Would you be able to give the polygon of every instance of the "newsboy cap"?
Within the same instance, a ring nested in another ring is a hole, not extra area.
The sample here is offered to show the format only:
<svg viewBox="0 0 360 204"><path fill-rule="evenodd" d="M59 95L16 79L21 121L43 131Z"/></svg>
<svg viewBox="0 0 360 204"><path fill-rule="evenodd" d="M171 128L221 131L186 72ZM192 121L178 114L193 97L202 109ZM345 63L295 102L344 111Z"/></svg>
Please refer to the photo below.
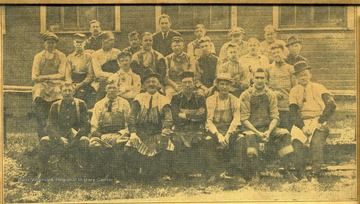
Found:
<svg viewBox="0 0 360 204"><path fill-rule="evenodd" d="M158 79L160 81L161 81L161 77L160 74L157 73L153 71L149 70L147 71L146 71L143 78L142 79L142 83L143 85L146 81L148 79L152 77L154 77Z"/></svg>
<svg viewBox="0 0 360 204"><path fill-rule="evenodd" d="M308 65L306 61L300 61L294 64L294 75L296 75L305 70L307 70L311 69L311 66Z"/></svg>
<svg viewBox="0 0 360 204"><path fill-rule="evenodd" d="M229 36L231 36L235 34L244 34L245 36L245 30L243 28L239 27L235 27L231 29L228 33Z"/></svg>
<svg viewBox="0 0 360 204"><path fill-rule="evenodd" d="M179 36L175 36L172 38L172 42L184 42L183 38Z"/></svg>
<svg viewBox="0 0 360 204"><path fill-rule="evenodd" d="M75 33L73 36L74 39L77 40L84 40L82 41L86 40L86 35L81 33Z"/></svg>
<svg viewBox="0 0 360 204"><path fill-rule="evenodd" d="M51 32L50 32L46 31L48 32L43 33L42 38L43 36L44 41L52 40L56 40L54 41L59 42L59 38L58 37L55 33Z"/></svg>
<svg viewBox="0 0 360 204"><path fill-rule="evenodd" d="M232 83L233 85L234 81L229 73L222 73L218 74L218 75L214 82L215 82L215 84L219 82L220 80L224 80Z"/></svg>
<svg viewBox="0 0 360 204"><path fill-rule="evenodd" d="M293 44L297 43L301 43L301 40L300 40L294 36L291 36L287 39L286 46L287 47Z"/></svg>
<svg viewBox="0 0 360 204"><path fill-rule="evenodd" d="M106 31L101 33L100 38L103 40L115 40L114 34L113 33L109 31Z"/></svg>
<svg viewBox="0 0 360 204"><path fill-rule="evenodd" d="M181 72L178 76L180 80L183 80L185 78L194 78L195 75L194 72L188 71L183 71L185 72Z"/></svg>

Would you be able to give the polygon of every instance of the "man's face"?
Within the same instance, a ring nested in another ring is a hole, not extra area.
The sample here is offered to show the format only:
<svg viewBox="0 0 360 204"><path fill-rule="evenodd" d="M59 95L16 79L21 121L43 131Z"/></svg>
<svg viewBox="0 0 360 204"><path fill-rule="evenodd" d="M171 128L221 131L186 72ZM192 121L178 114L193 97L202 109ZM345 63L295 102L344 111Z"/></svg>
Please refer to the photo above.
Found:
<svg viewBox="0 0 360 204"><path fill-rule="evenodd" d="M238 59L238 49L235 47L228 47L227 50L227 58L232 61L237 61Z"/></svg>
<svg viewBox="0 0 360 204"><path fill-rule="evenodd" d="M116 84L112 83L113 84L107 84L106 89L107 97L111 99L115 99L117 97L118 91L118 86L117 88Z"/></svg>
<svg viewBox="0 0 360 204"><path fill-rule="evenodd" d="M163 18L159 20L160 27L162 32L166 32L170 29L171 23L169 19L167 18Z"/></svg>
<svg viewBox="0 0 360 204"><path fill-rule="evenodd" d="M218 88L220 93L229 93L229 92L232 87L232 83L226 80L219 80L217 84L217 88Z"/></svg>
<svg viewBox="0 0 360 204"><path fill-rule="evenodd" d="M255 42L248 42L248 51L250 54L254 54L258 53L259 49L260 45L259 47L259 43Z"/></svg>
<svg viewBox="0 0 360 204"><path fill-rule="evenodd" d="M74 40L73 43L74 46L77 52L78 51L84 50L85 42L84 40Z"/></svg>
<svg viewBox="0 0 360 204"><path fill-rule="evenodd" d="M151 94L154 94L157 90L158 85L159 87L159 80L155 77L152 77L148 78L145 82L145 87L147 92Z"/></svg>
<svg viewBox="0 0 360 204"><path fill-rule="evenodd" d="M184 43L182 42L172 42L171 46L174 53L177 55L182 53L184 48Z"/></svg>
<svg viewBox="0 0 360 204"><path fill-rule="evenodd" d="M188 77L183 79L182 78L181 84L182 82L182 88L184 92L191 92L193 91L195 87L194 80L192 77Z"/></svg>
<svg viewBox="0 0 360 204"><path fill-rule="evenodd" d="M75 91L73 86L63 86L61 89L61 93L64 100L70 100L72 99L74 94L75 94Z"/></svg>
<svg viewBox="0 0 360 204"><path fill-rule="evenodd" d="M101 28L99 23L92 23L90 26L90 31L92 34L92 35L96 37L99 36L100 32L101 34Z"/></svg>
<svg viewBox="0 0 360 204"><path fill-rule="evenodd" d="M264 89L266 81L266 76L265 72L255 72L254 74L253 83L254 81L254 86L257 90L261 90Z"/></svg>
<svg viewBox="0 0 360 204"><path fill-rule="evenodd" d="M210 42L202 42L201 44L200 42L200 47L203 53L203 55L207 55L211 53L211 46Z"/></svg>
<svg viewBox="0 0 360 204"><path fill-rule="evenodd" d="M276 32L274 31L266 31L264 34L264 35L266 42L271 43L275 41L276 39Z"/></svg>
<svg viewBox="0 0 360 204"><path fill-rule="evenodd" d="M243 39L244 35L239 33L238 33L231 35L232 42L235 43L240 43Z"/></svg>
<svg viewBox="0 0 360 204"><path fill-rule="evenodd" d="M304 86L308 84L310 82L311 78L312 77L310 72L308 71L310 70L306 70L302 71L296 75L295 75L297 79L299 84Z"/></svg>
<svg viewBox="0 0 360 204"><path fill-rule="evenodd" d="M300 43L295 43L288 46L289 51L291 54L296 56L299 55L300 51L302 47Z"/></svg>
<svg viewBox="0 0 360 204"><path fill-rule="evenodd" d="M45 50L49 51L50 52L54 51L56 47L57 42L54 40L50 39L50 40L45 41L44 46L45 44Z"/></svg>
<svg viewBox="0 0 360 204"><path fill-rule="evenodd" d="M103 40L103 49L105 50L109 50L113 48L115 43L115 40L113 39L106 39L108 40Z"/></svg>
<svg viewBox="0 0 360 204"><path fill-rule="evenodd" d="M124 57L120 57L122 58L118 59L118 64L120 67L120 68L124 69L123 68L127 69L125 68L130 68L131 58L128 56Z"/></svg>
<svg viewBox="0 0 360 204"><path fill-rule="evenodd" d="M147 35L143 37L142 42L143 48L146 50L150 50L152 48L153 42L152 36L148 35Z"/></svg>
<svg viewBox="0 0 360 204"><path fill-rule="evenodd" d="M196 28L198 29L195 29L194 34L196 38L200 39L200 38L205 36L206 33L204 29L200 28Z"/></svg>
<svg viewBox="0 0 360 204"><path fill-rule="evenodd" d="M280 48L274 48L276 49L272 49L272 54L274 58L275 61L282 61L284 58L284 51Z"/></svg>
<svg viewBox="0 0 360 204"><path fill-rule="evenodd" d="M136 48L140 46L141 42L138 36L136 35L129 38L129 43L132 48Z"/></svg>

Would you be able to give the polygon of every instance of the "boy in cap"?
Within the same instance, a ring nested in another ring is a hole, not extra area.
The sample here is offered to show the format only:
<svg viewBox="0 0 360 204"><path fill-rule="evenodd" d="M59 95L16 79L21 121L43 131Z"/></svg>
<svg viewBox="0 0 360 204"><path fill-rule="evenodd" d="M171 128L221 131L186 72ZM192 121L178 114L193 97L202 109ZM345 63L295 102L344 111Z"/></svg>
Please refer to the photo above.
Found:
<svg viewBox="0 0 360 204"><path fill-rule="evenodd" d="M286 61L288 64L293 65L298 62L300 61L304 61L308 62L307 59L300 55L300 52L302 48L301 41L294 36L290 36L287 40L286 47L287 47L289 51L289 55L287 56Z"/></svg>
<svg viewBox="0 0 360 204"><path fill-rule="evenodd" d="M178 32L174 30L170 29L172 23L169 15L163 14L159 17L159 18L158 22L160 26L160 31L155 33L153 36L153 48L164 56L170 55L172 51L171 46L172 38L176 36L180 36L182 35Z"/></svg>
<svg viewBox="0 0 360 204"><path fill-rule="evenodd" d="M238 53L238 58L239 58L247 53L247 42L243 40L243 39L245 35L245 30L242 28L238 27L234 27L229 31L228 36L232 37L231 38L231 41L224 44L221 49L219 54L219 58L222 63L226 62L228 60L227 57L227 50L228 44L235 44L237 45Z"/></svg>
<svg viewBox="0 0 360 204"><path fill-rule="evenodd" d="M277 33L275 28L271 25L267 25L264 29L264 36L265 40L260 43L261 50L263 55L266 55L269 59L271 64L274 60L274 59L271 52L271 45L274 43L283 45L284 49L285 56L289 55L288 54L288 51L286 47L286 43L282 40L278 40L277 37Z"/></svg>
<svg viewBox="0 0 360 204"><path fill-rule="evenodd" d="M61 95L60 91L59 86L64 79L66 70L66 55L56 49L56 46L60 39L52 32L47 32L43 34L45 50L44 50L37 54L34 58L32 69L32 81L34 82L34 86L32 92L32 97L35 108L35 111L37 123L37 130L39 139L46 135L44 130L48 116L50 107L52 103L57 100L61 99Z"/></svg>
<svg viewBox="0 0 360 204"><path fill-rule="evenodd" d="M192 59L188 54L183 51L184 49L184 42L182 38L177 36L173 37L171 46L172 46L173 53L165 57L166 68L165 87L165 93L167 97L171 98L174 93L182 91L181 90L181 82L179 78L178 79L179 74L185 71L190 71L194 72L195 68L194 63Z"/></svg>
<svg viewBox="0 0 360 204"><path fill-rule="evenodd" d="M132 55L141 50L142 49L140 35L137 31L134 31L128 34L128 39L130 46L124 49L123 52L127 52L131 54Z"/></svg>
<svg viewBox="0 0 360 204"><path fill-rule="evenodd" d="M204 25L202 24L197 24L194 29L194 34L196 38L196 39L190 42L187 46L187 52L189 56L194 58L196 61L202 54L202 50L200 47L200 46L199 42L201 38L205 37L206 31L206 29ZM212 54L216 54L214 45L211 41L210 45L210 49Z"/></svg>
<svg viewBox="0 0 360 204"><path fill-rule="evenodd" d="M96 20L91 20L89 23L89 24L91 35L87 40L85 46L85 50L89 51L91 53L98 50L102 48L102 42L100 38L98 37L101 35L101 31L100 22Z"/></svg>
<svg viewBox="0 0 360 204"><path fill-rule="evenodd" d="M298 178L300 179L304 178L305 170L307 163L307 158L309 158L312 169L312 173L310 176L310 180L312 177L316 180L320 173L322 162L323 164L323 150L329 130L326 123L333 114L335 112L336 106L334 99L330 92L322 85L317 83L311 82L311 78L310 67L306 61L299 61L294 66L295 72L294 72L299 84L292 88L290 92L290 117L295 126L292 128L293 143L295 150L295 162L298 172Z"/></svg>
<svg viewBox="0 0 360 204"><path fill-rule="evenodd" d="M66 70L65 80L74 83L76 92L75 95L76 98L79 98L85 101L89 109L92 109L95 102L96 93L95 89L91 85L92 80L93 82L94 76L91 55L90 53L84 51L84 47L86 38L85 34L77 33L73 37L73 44L75 48L75 51L67 57Z"/></svg>
<svg viewBox="0 0 360 204"><path fill-rule="evenodd" d="M118 85L119 89L119 96L120 96L126 99L131 103L136 96L140 93L141 89L141 80L140 76L133 72L130 65L131 65L131 59L132 55L128 52L124 51L118 55L118 60L117 58L118 65L119 63L120 70L114 74L108 80L113 81Z"/></svg>
<svg viewBox="0 0 360 204"><path fill-rule="evenodd" d="M277 97L278 101L278 108L280 116L280 120L279 127L284 128L290 131L292 126L289 120L289 95L291 88L295 86L297 83L295 76L293 75L294 71L294 67L286 63L284 59L285 59L284 52L284 47L280 44L274 43L271 47L272 55L274 58L274 62L270 66L268 70L269 76L268 83L268 87L274 92Z"/></svg>
<svg viewBox="0 0 360 204"><path fill-rule="evenodd" d="M97 97L97 101L101 100L106 95L105 90L106 82L108 78L118 71L120 67L117 62L117 56L122 52L118 49L114 48L115 38L113 32L106 31L101 34L100 38L102 42L102 48L92 53L92 63L95 77L95 81L94 85L98 93Z"/></svg>

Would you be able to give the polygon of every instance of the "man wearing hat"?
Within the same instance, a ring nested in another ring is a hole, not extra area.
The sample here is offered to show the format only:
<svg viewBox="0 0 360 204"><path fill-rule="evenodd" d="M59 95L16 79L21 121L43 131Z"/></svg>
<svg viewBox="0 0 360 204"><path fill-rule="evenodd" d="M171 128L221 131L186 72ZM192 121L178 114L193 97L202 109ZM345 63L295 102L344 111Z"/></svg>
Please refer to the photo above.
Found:
<svg viewBox="0 0 360 204"><path fill-rule="evenodd" d="M333 114L336 108L336 105L333 97L329 91L322 85L317 83L311 82L311 78L310 67L306 61L299 61L294 66L295 72L294 72L299 84L292 88L290 92L290 118L294 124L292 131L293 143L295 150L295 163L298 170L298 178L301 179L304 177L305 169L307 162L307 157L309 160L312 167L312 173L310 176L316 180L319 175L323 161L323 150L329 130L326 123Z"/></svg>
<svg viewBox="0 0 360 204"><path fill-rule="evenodd" d="M267 25L264 29L264 36L265 40L260 43L261 50L263 55L266 55L269 59L271 64L274 60L274 59L271 52L271 45L274 43L283 45L285 49L284 50L285 56L287 56L289 52L287 48L286 47L286 43L282 40L278 40L277 37L277 33L275 28L271 25Z"/></svg>
<svg viewBox="0 0 360 204"><path fill-rule="evenodd" d="M169 15L163 14L159 17L159 18L158 22L160 27L160 31L155 33L153 36L153 48L164 56L171 54L172 50L171 46L172 40L173 37L177 36L181 36L182 35L178 32L172 29L170 29L172 23Z"/></svg>
<svg viewBox="0 0 360 204"><path fill-rule="evenodd" d="M61 99L61 95L60 91L59 86L64 79L65 75L66 65L66 55L56 49L56 45L59 41L59 39L53 32L47 32L43 34L45 50L44 50L37 54L34 58L32 69L32 81L34 82L34 86L32 92L32 97L35 108L35 112L37 121L37 130L39 139L47 134L44 130L48 116L49 110L52 103L57 100Z"/></svg>
<svg viewBox="0 0 360 204"><path fill-rule="evenodd" d="M229 93L234 83L233 79L229 73L220 73L215 80L215 85L219 91L208 97L206 101L207 113L206 128L209 134L209 135L205 137L204 146L206 150L208 160L207 164L204 168L208 169L210 176L209 181L213 181L216 180L216 173L219 173L219 159L224 160L227 158L219 158L219 149L223 149L227 147L231 136L237 132L237 128L240 124L240 115L239 100L233 95Z"/></svg>
<svg viewBox="0 0 360 204"><path fill-rule="evenodd" d="M194 60L197 60L202 54L202 50L200 47L200 46L199 42L201 38L205 37L206 31L206 29L204 25L202 24L197 24L194 29L194 34L196 39L190 42L187 46L187 52L189 56L194 58ZM216 54L214 45L211 41L210 46L211 53Z"/></svg>
<svg viewBox="0 0 360 204"><path fill-rule="evenodd" d="M171 102L171 107L174 124L174 131L176 135L176 140L174 137L176 160L175 169L182 173L191 173L191 167L200 167L197 165L207 157L204 155L200 156L200 152L206 152L201 150L202 146L201 141L203 139L206 116L206 100L204 96L196 92L195 91L195 78L194 72L185 71L185 72L180 73L178 77L181 83L182 91L173 95Z"/></svg>
<svg viewBox="0 0 360 204"><path fill-rule="evenodd" d="M132 55L128 52L124 51L118 55L118 57L117 61L120 68L120 70L112 75L109 79L111 81L115 81L119 88L119 96L120 96L128 100L130 104L136 96L140 93L141 89L141 79L139 75L133 72L130 65L131 65L131 59Z"/></svg>
<svg viewBox="0 0 360 204"><path fill-rule="evenodd" d="M274 57L274 62L270 66L268 70L269 76L268 83L268 87L277 95L278 103L278 108L280 116L280 120L279 127L284 128L290 131L292 126L289 120L289 95L291 88L295 86L297 83L295 76L293 75L294 71L294 66L290 65L285 62L284 49L283 45L275 43L271 45L272 56Z"/></svg>
<svg viewBox="0 0 360 204"><path fill-rule="evenodd" d="M65 77L66 81L70 81L70 82L74 83L76 92L75 95L76 98L79 98L85 101L89 109L93 108L95 101L96 94L95 89L91 86L91 82L92 82L94 78L94 74L93 72L91 54L84 51L84 47L86 38L85 34L77 33L73 37L73 44L75 48L75 51L67 57L66 69L66 73Z"/></svg>
<svg viewBox="0 0 360 204"><path fill-rule="evenodd" d="M115 39L113 32L106 31L101 34L100 38L102 42L102 48L92 53L92 62L95 78L95 82L93 85L96 89L98 93L97 97L97 101L101 100L106 95L105 90L106 82L111 75L115 73L119 70L119 66L117 62L117 55L122 52L118 49L114 48Z"/></svg>
<svg viewBox="0 0 360 204"><path fill-rule="evenodd" d="M300 55L300 52L302 48L301 41L294 36L290 36L287 40L286 46L288 49L289 50L289 54L287 58L286 57L286 62L291 65L293 65L298 62L300 61L304 61L308 62L307 59Z"/></svg>
<svg viewBox="0 0 360 204"><path fill-rule="evenodd" d="M96 20L91 20L89 23L90 30L91 36L86 40L85 49L91 53L98 50L102 48L102 40L98 37L101 35L101 31L100 22Z"/></svg>
<svg viewBox="0 0 360 204"><path fill-rule="evenodd" d="M240 97L240 116L243 127L242 132L245 137L246 151L246 156L244 156L242 161L247 173L246 177L250 179L252 177L256 179L259 171L259 158L262 154L267 165L273 157L280 157L282 165L288 170L293 150L294 152L291 142L291 135L286 129L278 128L277 125L279 121L279 115L277 103L277 98L273 91L266 87L267 74L265 70L259 67L254 73L253 78L254 82L253 86L246 90ZM291 174L287 170L283 176L291 178ZM261 155L259 151L259 146L265 146L265 149L261 149Z"/></svg>
<svg viewBox="0 0 360 204"><path fill-rule="evenodd" d="M239 58L247 53L247 42L243 40L243 39L245 35L245 31L243 28L237 27L235 27L231 29L228 34L231 39L231 41L224 44L221 49L219 55L219 59L220 59L222 63L227 61L227 50L228 44L233 43L231 44L236 44L238 45L237 50L238 48L238 58Z"/></svg>
<svg viewBox="0 0 360 204"><path fill-rule="evenodd" d="M132 55L141 50L142 49L141 42L140 34L136 31L132 31L132 32L128 34L128 39L130 46L124 49L123 52L128 52Z"/></svg>
<svg viewBox="0 0 360 204"><path fill-rule="evenodd" d="M149 71L143 78L143 84L146 90L147 91L136 96L132 105L132 109L129 122L130 139L125 146L129 147L129 156L128 160L135 164L142 169L139 173L154 178L160 178L164 176L170 168L169 157L170 152L174 151L174 146L170 139L172 135L172 130L173 122L170 104L170 102L168 98L160 94L157 90L161 76L157 73Z"/></svg>
<svg viewBox="0 0 360 204"><path fill-rule="evenodd" d="M184 42L182 38L177 36L173 37L171 46L172 46L173 53L165 57L166 68L165 87L165 93L167 97L171 98L174 93L182 91L181 90L181 82L179 78L178 77L180 73L186 71L190 71L195 72L195 67L194 62L190 56L187 53L183 52L184 46Z"/></svg>
<svg viewBox="0 0 360 204"><path fill-rule="evenodd" d="M110 176L118 180L124 176L124 168L125 164L124 157L124 147L129 138L128 124L130 112L131 111L130 106L127 100L118 96L118 92L119 88L115 82L108 80L106 87L106 96L101 100L96 103L93 109L93 114L91 120L91 129L90 150L93 158L92 160L94 175L92 176Z"/></svg>

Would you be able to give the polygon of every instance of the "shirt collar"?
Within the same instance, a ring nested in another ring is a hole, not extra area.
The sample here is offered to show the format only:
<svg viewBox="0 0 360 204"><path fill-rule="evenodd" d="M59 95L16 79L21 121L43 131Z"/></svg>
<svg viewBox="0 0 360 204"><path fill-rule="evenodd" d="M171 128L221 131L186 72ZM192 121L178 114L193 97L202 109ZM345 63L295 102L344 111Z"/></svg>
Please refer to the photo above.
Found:
<svg viewBox="0 0 360 204"><path fill-rule="evenodd" d="M119 75L124 74L132 75L133 73L131 69L127 72L126 72L122 69L121 68L118 72Z"/></svg>
<svg viewBox="0 0 360 204"><path fill-rule="evenodd" d="M195 96L195 94L193 91L190 98L188 99L186 95L185 96L184 92L181 92L181 94L180 98L183 99L184 98L188 100L192 100Z"/></svg>

